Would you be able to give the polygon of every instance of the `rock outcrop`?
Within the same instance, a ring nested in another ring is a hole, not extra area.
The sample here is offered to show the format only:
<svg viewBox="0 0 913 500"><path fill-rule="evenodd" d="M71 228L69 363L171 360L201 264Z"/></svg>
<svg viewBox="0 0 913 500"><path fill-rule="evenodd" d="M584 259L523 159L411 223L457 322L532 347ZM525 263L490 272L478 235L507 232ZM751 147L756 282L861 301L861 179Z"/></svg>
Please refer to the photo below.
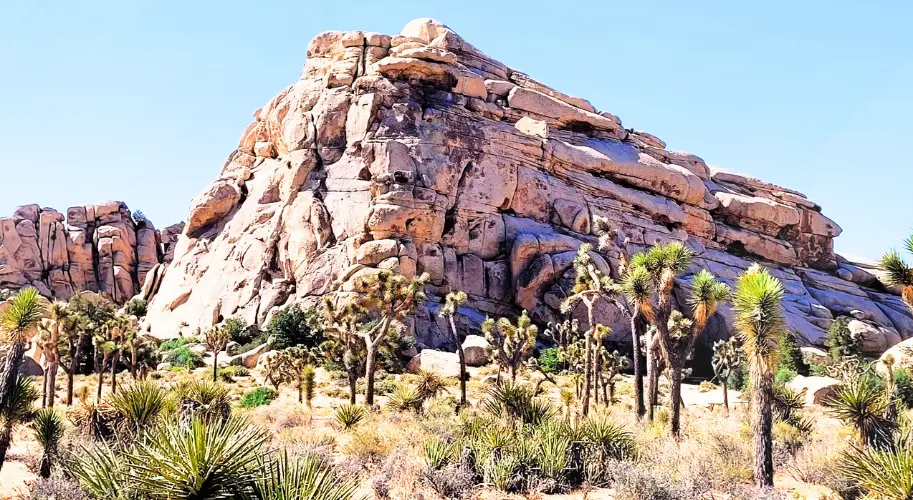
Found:
<svg viewBox="0 0 913 500"><path fill-rule="evenodd" d="M74 293L87 290L104 293L117 302L122 303L136 295L148 275L170 261L177 238L183 228L183 224L171 226L162 231L156 230L151 222L141 216L133 216L125 204L116 200L96 204L72 207L67 210L65 215L53 209L32 205L19 206L11 217L0 218L0 288L17 289L28 286L36 287L44 296L67 299Z"/></svg>
<svg viewBox="0 0 913 500"><path fill-rule="evenodd" d="M581 98L566 95L490 58L434 19L412 20L398 36L358 31L321 33L310 43L302 76L259 109L216 179L193 200L188 223L175 248L174 261L163 273L148 315L154 334L165 336L209 326L233 315L261 325L274 310L295 302L312 303L327 293L350 293L355 278L384 268L405 274L430 273L429 302L412 325L421 345L431 347L447 346L446 326L437 316L440 300L450 290L464 290L471 298L458 319L475 326L487 315L510 315L527 308L539 322L553 321L572 280L570 266L579 245L594 241L592 217L605 216L619 233L615 246L593 257L599 266L614 273L622 256L656 243L682 240L699 254L690 272L704 266L728 282L755 261L768 265L787 285L787 320L805 344L820 344L829 325L838 314L856 317L884 337L870 342L880 347L913 335L913 317L901 301L865 270L834 254L832 240L842 232L805 194L750 177L710 167L697 155L667 150L664 142L651 134L624 128L618 118ZM612 306L602 305L597 319L612 326L618 339L626 338L627 320ZM729 312L724 307L706 337L728 336Z"/></svg>

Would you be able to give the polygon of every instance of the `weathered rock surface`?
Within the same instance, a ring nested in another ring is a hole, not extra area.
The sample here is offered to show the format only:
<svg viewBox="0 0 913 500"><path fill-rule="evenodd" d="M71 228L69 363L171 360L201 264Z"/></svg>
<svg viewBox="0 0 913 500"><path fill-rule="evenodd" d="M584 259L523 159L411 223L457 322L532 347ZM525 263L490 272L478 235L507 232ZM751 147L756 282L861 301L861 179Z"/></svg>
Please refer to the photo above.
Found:
<svg viewBox="0 0 913 500"><path fill-rule="evenodd" d="M540 323L557 320L559 304L570 288L573 254L583 242L593 242L592 217L605 216L619 233L614 246L595 258L598 265L613 273L623 256L659 242L683 241L699 255L679 286L680 297L693 272L705 266L729 283L753 262L764 262L787 284L786 317L804 344L820 344L834 316L858 311L885 338L871 341L873 350L913 335L913 315L871 273L834 254L832 241L842 230L801 193L743 175L711 168L697 155L666 150L664 141L647 133L625 129L615 115L595 109L588 101L559 92L492 59L437 21L419 18L395 36L359 31L321 33L309 44L302 76L259 109L215 180L193 202L188 226L175 245L174 260L156 279L149 315L154 334L165 336L207 327L233 315L261 325L273 310L295 303L315 303L322 294L350 291L352 280L379 267L407 274L430 273L429 302L410 325L423 347L446 345L445 325L436 314L442 297L450 290L467 291L470 303L460 311L460 324L471 329L487 315L512 315L525 307ZM627 339L627 321L615 307L602 304L597 319L613 327L617 339ZM731 312L724 307L705 335L710 339L730 336Z"/></svg>
<svg viewBox="0 0 913 500"><path fill-rule="evenodd" d="M810 405L815 404L822 405L831 397L835 394L841 383L839 380L830 377L822 376L806 376L798 375L787 384L791 389L797 392L804 393L805 397L806 405Z"/></svg>
<svg viewBox="0 0 913 500"><path fill-rule="evenodd" d="M160 232L144 216L134 217L123 202L107 201L92 205L71 207L63 214L53 209L32 205L19 206L11 217L0 218L0 288L18 289L29 286L36 287L44 296L66 299L78 292L87 290L104 293L117 302L124 302L139 292L147 276L157 266L169 262L183 224L173 225Z"/></svg>
<svg viewBox="0 0 913 500"><path fill-rule="evenodd" d="M433 371L447 377L459 377L459 359L457 353L446 352L430 349L424 349L410 360L407 366L408 373L417 373L421 370Z"/></svg>
<svg viewBox="0 0 913 500"><path fill-rule="evenodd" d="M467 365L475 367L486 365L489 361L489 356L487 350L490 346L489 342L482 336L476 335L468 335L463 342L462 347L464 354L464 358Z"/></svg>

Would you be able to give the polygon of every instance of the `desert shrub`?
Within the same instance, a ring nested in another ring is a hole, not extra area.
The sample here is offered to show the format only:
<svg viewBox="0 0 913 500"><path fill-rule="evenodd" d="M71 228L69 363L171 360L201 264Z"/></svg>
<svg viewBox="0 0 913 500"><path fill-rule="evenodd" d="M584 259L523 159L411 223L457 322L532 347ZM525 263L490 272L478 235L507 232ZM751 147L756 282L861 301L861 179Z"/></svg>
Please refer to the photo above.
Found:
<svg viewBox="0 0 913 500"><path fill-rule="evenodd" d="M782 365L776 370L774 378L775 383L781 384L785 384L789 382L795 378L798 374L795 370L788 366Z"/></svg>
<svg viewBox="0 0 913 500"><path fill-rule="evenodd" d="M224 321L223 325L227 332L230 340L242 345L248 344L262 333L254 326L248 325L244 319L239 317L230 317Z"/></svg>
<svg viewBox="0 0 913 500"><path fill-rule="evenodd" d="M160 352L167 352L189 344L192 344L194 341L188 338L178 337L173 339L167 340L161 343L159 347Z"/></svg>
<svg viewBox="0 0 913 500"><path fill-rule="evenodd" d="M902 438L895 440L891 447L880 449L873 447L859 448L855 446L843 454L843 459L840 464L839 469L845 476L868 493L869 497L890 500L908 500L913 497L913 442Z"/></svg>
<svg viewBox="0 0 913 500"><path fill-rule="evenodd" d="M246 368L242 366L236 365L232 365L230 366L223 367L218 370L218 374L221 379L226 382L232 382L234 378L241 377L246 377L250 376L250 371Z"/></svg>
<svg viewBox="0 0 913 500"><path fill-rule="evenodd" d="M540 368L547 373L558 373L561 369L561 360L559 354L559 350L556 348L547 348L541 350L539 354L538 361Z"/></svg>
<svg viewBox="0 0 913 500"><path fill-rule="evenodd" d="M389 409L397 412L408 411L421 412L424 400L416 387L401 385L389 396L387 405Z"/></svg>
<svg viewBox="0 0 913 500"><path fill-rule="evenodd" d="M781 337L780 346L780 351L781 355L780 362L780 368L785 368L797 374L805 376L809 375L809 366L805 361L797 341L796 334L789 330Z"/></svg>
<svg viewBox="0 0 913 500"><path fill-rule="evenodd" d="M348 430L359 424L366 417L366 412L364 408L360 406L351 404L344 404L337 407L333 418L341 425L343 429Z"/></svg>
<svg viewBox="0 0 913 500"><path fill-rule="evenodd" d="M50 478L38 478L35 482L29 494L19 497L20 500L45 500L49 499L64 500L88 500L88 496L80 487L78 483L62 475L53 474Z"/></svg>
<svg viewBox="0 0 913 500"><path fill-rule="evenodd" d="M398 384L395 376L391 374L386 374L388 375L382 377L378 376L378 380L375 384L375 393L379 395L386 395L391 393L395 391L398 386Z"/></svg>
<svg viewBox="0 0 913 500"><path fill-rule="evenodd" d="M898 368L900 369L895 369L893 378L895 395L902 405L908 408L913 408L913 377L911 377L910 371L904 368Z"/></svg>
<svg viewBox="0 0 913 500"><path fill-rule="evenodd" d="M278 392L271 388L267 387L260 387L247 391L241 398L239 403L242 408L253 408L269 404L278 397Z"/></svg>
<svg viewBox="0 0 913 500"><path fill-rule="evenodd" d="M728 386L739 391L743 391L747 389L749 382L747 367L747 363L742 363L732 370L727 380Z"/></svg>
<svg viewBox="0 0 913 500"><path fill-rule="evenodd" d="M190 350L185 344L167 353L166 361L177 367L192 369L199 367L203 365L202 358L200 355Z"/></svg>
<svg viewBox="0 0 913 500"><path fill-rule="evenodd" d="M451 464L441 469L426 468L422 473L422 478L427 485L443 498L448 499L464 499L473 498L476 482L476 478L474 474L463 467L455 464Z"/></svg>
<svg viewBox="0 0 913 500"><path fill-rule="evenodd" d="M711 382L706 380L702 381L701 381L698 387L699 392L709 392L714 390L717 389L717 386Z"/></svg>
<svg viewBox="0 0 913 500"><path fill-rule="evenodd" d="M274 348L278 350L300 345L309 348L318 347L324 338L323 333L319 328L319 314L314 308L303 310L296 305L275 315L270 321L266 330L267 334L274 338Z"/></svg>
<svg viewBox="0 0 913 500"><path fill-rule="evenodd" d="M692 498L700 498L703 491L698 491L692 484L678 480L664 471L655 469L648 464L641 464L633 462L611 462L606 465L607 469L612 470L612 483L618 494L618 499L643 500L676 500Z"/></svg>
<svg viewBox="0 0 913 500"><path fill-rule="evenodd" d="M861 355L862 343L862 339L855 336L848 327L849 321L846 317L842 317L833 321L827 333L826 345L832 358L839 359L852 356L857 357Z"/></svg>
<svg viewBox="0 0 913 500"><path fill-rule="evenodd" d="M379 430L376 426L370 425L355 430L351 433L349 441L345 443L342 449L343 454L350 460L352 460L363 468L370 464L374 465L380 463L387 457L391 450L391 445L385 437L384 433Z"/></svg>
<svg viewBox="0 0 913 500"><path fill-rule="evenodd" d="M148 309L146 300L139 298L134 298L129 301L126 305L126 310L127 314L135 316L139 318L145 317Z"/></svg>

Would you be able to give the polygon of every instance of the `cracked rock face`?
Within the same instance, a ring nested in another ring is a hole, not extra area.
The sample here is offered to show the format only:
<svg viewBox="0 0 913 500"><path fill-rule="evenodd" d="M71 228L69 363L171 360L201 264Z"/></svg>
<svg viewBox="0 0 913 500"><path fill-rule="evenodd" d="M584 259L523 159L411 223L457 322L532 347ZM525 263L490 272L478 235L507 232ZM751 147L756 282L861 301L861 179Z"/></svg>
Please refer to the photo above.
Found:
<svg viewBox="0 0 913 500"><path fill-rule="evenodd" d="M18 207L12 217L0 218L0 288L18 289L29 286L36 288L42 295L66 300L75 293L82 291L101 292L116 302L123 303L136 295L148 276L160 273L165 263L170 262L178 235L183 231L183 224L178 224L159 231L144 217L134 218L125 204L116 200L90 205L70 207L65 215L53 209L32 205Z"/></svg>
<svg viewBox="0 0 913 500"><path fill-rule="evenodd" d="M260 108L214 182L193 200L189 221L174 250L174 260L158 279L148 319L153 333L162 337L206 327L234 315L262 325L276 310L294 303L313 304L322 294L350 294L355 277L387 268L406 274L430 273L429 302L411 324L422 347L448 347L436 314L442 297L450 290L464 290L471 298L459 317L465 326L477 325L486 315L514 315L524 307L540 322L554 321L572 279L570 265L580 244L596 241L590 226L594 216L605 216L619 233L615 247L593 257L599 266L615 275L621 256L660 242L684 241L699 255L679 286L682 298L691 273L704 266L728 282L755 260L772 268L787 284L786 311L791 326L805 343L820 344L828 326L837 315L852 315L883 337L869 343L880 348L913 334L913 316L866 268L836 257L832 241L842 230L801 193L745 176L708 167L698 155L666 150L664 141L645 132L625 129L618 118L578 97L566 95L490 58L435 20L417 19L394 36L359 31L319 33L309 45L302 77ZM616 338L627 338L627 324L614 306L602 305L598 320L613 326ZM707 339L729 335L730 313L725 307L706 334Z"/></svg>

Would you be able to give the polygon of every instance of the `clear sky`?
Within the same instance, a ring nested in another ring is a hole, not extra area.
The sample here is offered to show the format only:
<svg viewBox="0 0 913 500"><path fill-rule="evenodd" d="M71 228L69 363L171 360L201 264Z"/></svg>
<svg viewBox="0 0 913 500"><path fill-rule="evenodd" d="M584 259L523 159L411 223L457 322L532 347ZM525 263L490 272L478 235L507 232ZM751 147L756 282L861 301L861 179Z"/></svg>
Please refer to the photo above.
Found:
<svg viewBox="0 0 913 500"><path fill-rule="evenodd" d="M4 2L0 17L0 212L8 216L18 204L35 203L60 209L107 199L124 200L133 210L141 209L159 228L185 218L191 198L215 177L255 110L298 77L309 40L320 31L355 29L396 34L407 21L419 17L436 17L489 55L562 91L588 98L596 107L619 115L625 126L646 130L664 139L670 148L694 152L710 163L805 192L845 229L837 241L837 251L874 258L898 243L913 229L910 202L913 113L913 2L769 1L765 2L465 1L293 1L85 1L40 1Z"/></svg>

